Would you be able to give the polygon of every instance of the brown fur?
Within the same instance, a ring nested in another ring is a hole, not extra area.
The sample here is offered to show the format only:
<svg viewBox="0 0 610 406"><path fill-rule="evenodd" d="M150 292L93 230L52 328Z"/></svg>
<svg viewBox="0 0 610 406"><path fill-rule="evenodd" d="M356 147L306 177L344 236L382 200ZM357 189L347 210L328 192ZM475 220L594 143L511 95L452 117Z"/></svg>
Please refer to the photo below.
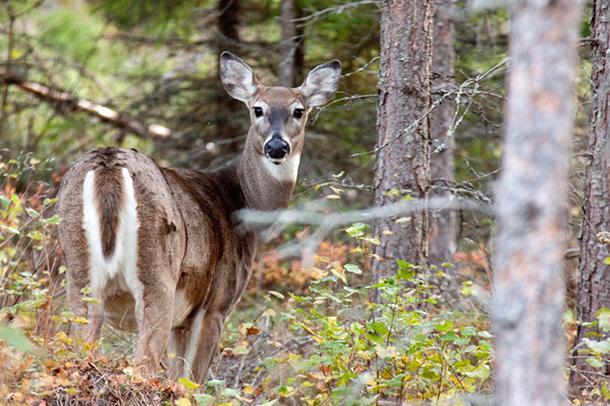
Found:
<svg viewBox="0 0 610 406"><path fill-rule="evenodd" d="M122 204L122 178L120 170L116 168L101 168L96 171L95 185L97 196L97 202L100 215L100 221L102 244L102 250L105 257L110 258L114 252L114 248L116 231L118 227L119 215Z"/></svg>

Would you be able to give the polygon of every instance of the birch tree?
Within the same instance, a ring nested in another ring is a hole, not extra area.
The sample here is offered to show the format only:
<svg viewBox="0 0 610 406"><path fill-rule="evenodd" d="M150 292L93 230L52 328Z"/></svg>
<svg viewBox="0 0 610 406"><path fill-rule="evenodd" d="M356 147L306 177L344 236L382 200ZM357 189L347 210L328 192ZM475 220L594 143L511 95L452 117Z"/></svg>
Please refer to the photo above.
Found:
<svg viewBox="0 0 610 406"><path fill-rule="evenodd" d="M572 95L575 72L577 39L581 5L578 0L514 0L511 4L510 66L502 175L497 186L496 203L498 225L492 311L496 338L495 395L497 405L562 405L566 403L564 372L565 341L562 328L565 288L562 280L564 241L567 230L568 169L574 105Z"/></svg>

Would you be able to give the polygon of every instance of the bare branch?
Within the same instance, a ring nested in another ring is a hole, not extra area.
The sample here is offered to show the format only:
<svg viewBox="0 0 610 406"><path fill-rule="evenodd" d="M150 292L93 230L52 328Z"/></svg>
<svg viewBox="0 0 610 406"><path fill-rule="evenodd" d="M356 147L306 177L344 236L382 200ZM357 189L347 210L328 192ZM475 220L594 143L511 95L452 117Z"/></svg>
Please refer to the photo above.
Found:
<svg viewBox="0 0 610 406"><path fill-rule="evenodd" d="M331 7L321 10L315 12L304 17L294 19L293 21L301 23L304 25L310 24L316 21L329 14L340 14L350 9L358 7L364 5L374 5L379 6L382 2L378 0L360 0L336 6Z"/></svg>
<svg viewBox="0 0 610 406"><path fill-rule="evenodd" d="M66 91L23 79L17 76L12 75L4 70L0 70L0 83L17 86L22 90L35 96L41 100L57 105L64 109L83 112L95 117L104 122L118 128L127 130L143 138L147 138L155 140L162 140L168 138L172 133L169 128L156 124L146 125L126 114L88 100L80 98Z"/></svg>
<svg viewBox="0 0 610 406"><path fill-rule="evenodd" d="M359 222L370 222L382 218L389 218L425 210L458 209L481 211L491 215L491 205L477 200L449 196L430 199L419 199L407 201L402 201L382 206L371 207L364 209L345 212L328 214L323 212L324 206L323 201L308 202L305 208L271 211L262 211L246 209L236 212L236 219L240 222L241 231L254 230L262 231L263 240L269 240L275 237L287 226L293 224L305 224L317 226L316 230L308 237L303 240L289 242L278 248L277 252L280 257L299 255L303 257L304 267L313 266L313 255L321 242L332 230L338 227ZM409 221L409 217L405 217L403 221Z"/></svg>
<svg viewBox="0 0 610 406"><path fill-rule="evenodd" d="M442 103L453 94L458 96L465 92L465 89L472 85L477 89L479 82L489 77L499 69L508 63L509 58L506 58L482 74L464 81L461 85L446 93L437 99L423 115L413 122L405 129L383 144L374 148L375 149L365 152L352 154L351 156L354 157L362 155L376 153L380 150L385 148L404 135L411 132L418 127L419 123L428 118L429 115ZM452 132L455 128L461 121L458 116L459 121L453 127Z"/></svg>
<svg viewBox="0 0 610 406"><path fill-rule="evenodd" d="M271 211L263 211L247 209L241 210L237 213L238 218L246 224L256 226L277 224L281 225L298 224L305 224L323 226L330 229L340 226L360 222L366 222L426 210L455 209L474 210L483 212L491 215L491 206L477 200L454 197L443 197L440 198L405 200L382 206L375 206L364 209L338 213L326 214L317 210L309 210L291 209Z"/></svg>

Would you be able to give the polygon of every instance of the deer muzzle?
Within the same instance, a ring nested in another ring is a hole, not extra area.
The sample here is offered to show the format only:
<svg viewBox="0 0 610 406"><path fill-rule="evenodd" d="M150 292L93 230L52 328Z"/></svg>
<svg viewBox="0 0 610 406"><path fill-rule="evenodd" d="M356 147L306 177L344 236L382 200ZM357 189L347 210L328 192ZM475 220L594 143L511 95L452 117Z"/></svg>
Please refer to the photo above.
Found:
<svg viewBox="0 0 610 406"><path fill-rule="evenodd" d="M290 151L290 147L289 143L285 141L279 133L274 133L268 141L264 145L264 151L266 156L274 163L279 164L289 155Z"/></svg>

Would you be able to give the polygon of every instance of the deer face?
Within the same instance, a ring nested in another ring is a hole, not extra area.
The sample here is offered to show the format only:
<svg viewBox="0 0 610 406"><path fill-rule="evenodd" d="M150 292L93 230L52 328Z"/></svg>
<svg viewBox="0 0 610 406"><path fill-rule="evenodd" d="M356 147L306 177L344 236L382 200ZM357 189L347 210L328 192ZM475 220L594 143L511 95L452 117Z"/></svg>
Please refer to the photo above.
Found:
<svg viewBox="0 0 610 406"><path fill-rule="evenodd" d="M245 103L250 111L251 128L248 137L256 152L263 156L275 165L279 165L286 161L290 156L300 154L303 146L304 131L308 114L311 108L325 104L332 96L337 89L341 69L339 61L335 60L318 66L310 72L302 85L297 88L262 86L256 79L251 68L242 60L229 52L224 52L221 56L220 70L223 86L230 96Z"/></svg>

